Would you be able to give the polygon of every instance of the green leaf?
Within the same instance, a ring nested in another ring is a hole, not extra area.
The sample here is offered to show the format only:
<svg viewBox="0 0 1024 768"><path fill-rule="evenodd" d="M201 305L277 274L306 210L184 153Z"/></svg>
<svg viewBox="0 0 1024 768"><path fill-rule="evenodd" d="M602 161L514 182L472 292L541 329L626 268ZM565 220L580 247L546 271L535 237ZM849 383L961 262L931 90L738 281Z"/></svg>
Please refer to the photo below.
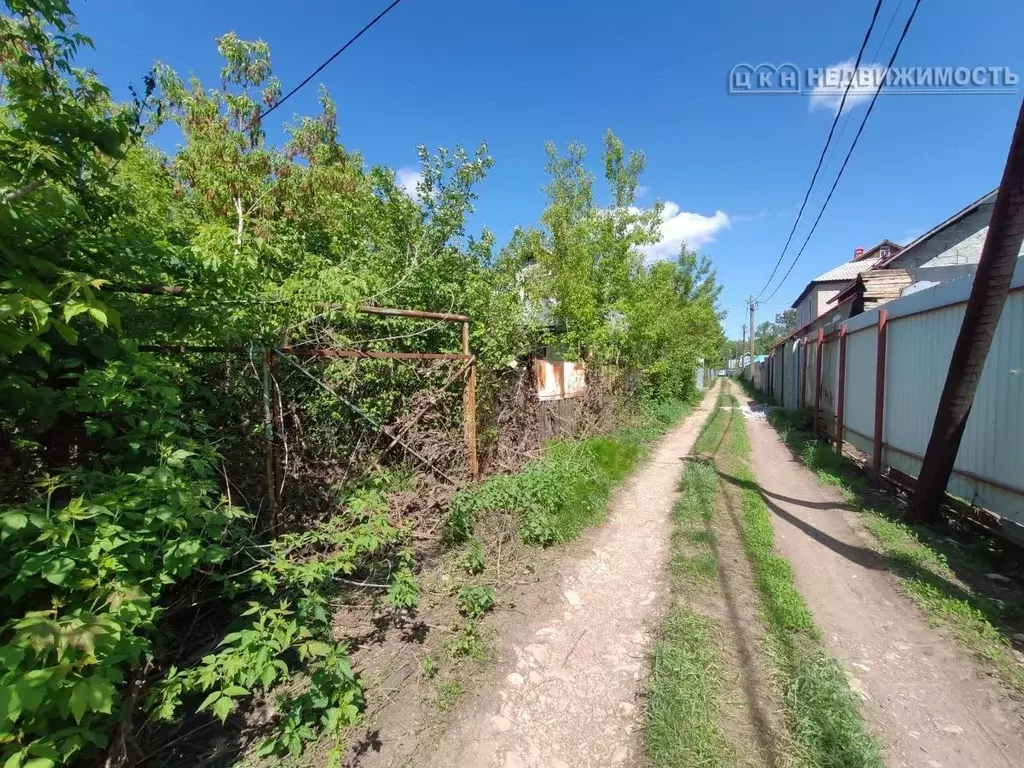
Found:
<svg viewBox="0 0 1024 768"><path fill-rule="evenodd" d="M87 680L79 680L73 685L69 701L69 707L72 715L75 719L76 723L80 723L86 712L89 704L90 690Z"/></svg>
<svg viewBox="0 0 1024 768"><path fill-rule="evenodd" d="M61 557L48 561L41 570L41 575L48 581L56 585L62 585L69 575L75 568L75 562L69 558L65 557Z"/></svg>
<svg viewBox="0 0 1024 768"><path fill-rule="evenodd" d="M92 317L98 328L102 329L106 327L108 323L107 313L105 309L93 306L88 308L88 314Z"/></svg>
<svg viewBox="0 0 1024 768"><path fill-rule="evenodd" d="M55 761L51 759L43 757L36 757L31 759L27 762L23 763L22 768L52 768L58 764Z"/></svg>
<svg viewBox="0 0 1024 768"><path fill-rule="evenodd" d="M0 665L11 670L16 669L25 657L26 653L25 649L21 647L12 645L0 646Z"/></svg>
<svg viewBox="0 0 1024 768"><path fill-rule="evenodd" d="M249 694L248 690L241 686L234 685L226 688L223 692L224 696L233 697L245 696Z"/></svg>
<svg viewBox="0 0 1024 768"><path fill-rule="evenodd" d="M89 305L83 302L72 300L65 304L63 314L64 322L67 323L76 316L89 311Z"/></svg>
<svg viewBox="0 0 1024 768"><path fill-rule="evenodd" d="M218 690L211 693L204 699L197 709L197 713L204 710L216 701L222 697L222 693Z"/></svg>
<svg viewBox="0 0 1024 768"><path fill-rule="evenodd" d="M229 697L223 696L217 700L213 707L213 713L224 723L233 708L233 702Z"/></svg>
<svg viewBox="0 0 1024 768"><path fill-rule="evenodd" d="M12 722L16 722L20 716L22 709L21 699L15 686L9 685L0 687L0 722L8 720Z"/></svg>
<svg viewBox="0 0 1024 768"><path fill-rule="evenodd" d="M16 510L6 512L0 516L0 527L2 527L2 532L0 532L0 540L6 539L11 533L24 529L28 523L28 515Z"/></svg>

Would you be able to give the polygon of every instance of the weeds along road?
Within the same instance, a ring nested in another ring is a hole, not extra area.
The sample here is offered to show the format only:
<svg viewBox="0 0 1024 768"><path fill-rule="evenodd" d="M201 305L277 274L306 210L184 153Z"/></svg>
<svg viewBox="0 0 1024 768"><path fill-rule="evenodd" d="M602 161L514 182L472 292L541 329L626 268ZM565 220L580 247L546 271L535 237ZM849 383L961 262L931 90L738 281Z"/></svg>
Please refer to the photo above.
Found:
<svg viewBox="0 0 1024 768"><path fill-rule="evenodd" d="M467 697L432 757L417 764L436 766L593 766L634 765L642 759L643 711L637 699L646 678L650 636L657 623L669 555L670 512L676 496L683 463L716 399L709 391L700 406L656 444L651 456L614 495L606 522L583 536L569 551L564 582L538 585L546 591L539 608L527 616L510 615L500 627L499 659L475 696Z"/></svg>

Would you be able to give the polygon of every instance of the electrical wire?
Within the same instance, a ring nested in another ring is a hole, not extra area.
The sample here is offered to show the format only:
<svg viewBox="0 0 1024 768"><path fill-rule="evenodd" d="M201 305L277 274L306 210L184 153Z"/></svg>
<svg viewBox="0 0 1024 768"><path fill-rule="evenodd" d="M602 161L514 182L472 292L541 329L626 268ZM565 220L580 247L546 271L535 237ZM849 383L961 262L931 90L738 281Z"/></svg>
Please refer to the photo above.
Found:
<svg viewBox="0 0 1024 768"><path fill-rule="evenodd" d="M845 170L878 98L889 77L885 77L879 85L871 99L869 105L837 176L809 232L796 256L783 277L775 289L764 301L770 300L782 286L801 256L814 233L822 217ZM886 66L887 75L891 68L908 33L920 4L921 0L916 0L893 52Z"/></svg>
<svg viewBox="0 0 1024 768"><path fill-rule="evenodd" d="M327 59L322 63L309 75L279 100L260 114L256 121L261 120L284 104L290 98L307 84L347 49L398 5L403 0L394 0L390 4L368 23Z"/></svg>
<svg viewBox="0 0 1024 768"><path fill-rule="evenodd" d="M862 60L863 55L880 12L884 0L877 0L869 26L860 46L853 69L854 75L850 79L844 91L842 98L810 182L786 242L766 282L755 297L756 301L768 288L780 266L790 245L822 166L833 137L837 125L842 115L848 95L854 82Z"/></svg>

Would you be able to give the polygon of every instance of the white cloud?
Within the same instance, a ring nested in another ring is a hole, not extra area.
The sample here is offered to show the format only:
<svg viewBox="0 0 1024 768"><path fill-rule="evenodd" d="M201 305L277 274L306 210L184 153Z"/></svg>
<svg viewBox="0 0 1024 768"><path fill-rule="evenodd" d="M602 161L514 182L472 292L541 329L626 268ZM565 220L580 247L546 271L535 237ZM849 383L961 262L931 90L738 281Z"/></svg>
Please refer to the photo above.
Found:
<svg viewBox="0 0 1024 768"><path fill-rule="evenodd" d="M843 109L844 113L870 99L884 79L887 68L879 64L863 64L855 70L855 60L849 59L825 68L822 78L810 94L810 110L823 109L838 112L848 84L852 82Z"/></svg>
<svg viewBox="0 0 1024 768"><path fill-rule="evenodd" d="M418 199L417 186L422 179L422 172L413 168L400 168L395 172L397 186L404 191L407 195L415 200Z"/></svg>
<svg viewBox="0 0 1024 768"><path fill-rule="evenodd" d="M674 259L678 254L681 246L684 242L689 248L696 248L713 241L718 232L729 227L731 223L728 215L720 210L709 216L680 210L679 204L670 201L664 203L661 218L661 241L645 248L648 261L665 260Z"/></svg>
<svg viewBox="0 0 1024 768"><path fill-rule="evenodd" d="M763 219L769 215L768 209L763 209L753 214L739 214L730 217L730 223L736 223L753 221L757 221Z"/></svg>

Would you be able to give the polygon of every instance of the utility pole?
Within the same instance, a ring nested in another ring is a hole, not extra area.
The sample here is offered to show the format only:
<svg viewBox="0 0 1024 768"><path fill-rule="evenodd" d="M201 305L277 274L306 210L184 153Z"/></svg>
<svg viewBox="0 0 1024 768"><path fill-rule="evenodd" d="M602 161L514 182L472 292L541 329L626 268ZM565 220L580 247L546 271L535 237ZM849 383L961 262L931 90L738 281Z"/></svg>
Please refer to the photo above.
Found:
<svg viewBox="0 0 1024 768"><path fill-rule="evenodd" d="M742 362L742 358L747 345L746 336L746 331L747 327L744 323L742 327L742 340L740 350L739 348L737 363L741 377L743 368Z"/></svg>
<svg viewBox="0 0 1024 768"><path fill-rule="evenodd" d="M755 309L755 301L753 296L749 296L749 323L750 331L749 346L750 362L752 367L754 356L754 347L755 325L754 315Z"/></svg>
<svg viewBox="0 0 1024 768"><path fill-rule="evenodd" d="M911 522L935 522L956 459L977 387L1005 302L1024 236L1024 103L1022 103L985 241L939 403L931 435L908 513Z"/></svg>

